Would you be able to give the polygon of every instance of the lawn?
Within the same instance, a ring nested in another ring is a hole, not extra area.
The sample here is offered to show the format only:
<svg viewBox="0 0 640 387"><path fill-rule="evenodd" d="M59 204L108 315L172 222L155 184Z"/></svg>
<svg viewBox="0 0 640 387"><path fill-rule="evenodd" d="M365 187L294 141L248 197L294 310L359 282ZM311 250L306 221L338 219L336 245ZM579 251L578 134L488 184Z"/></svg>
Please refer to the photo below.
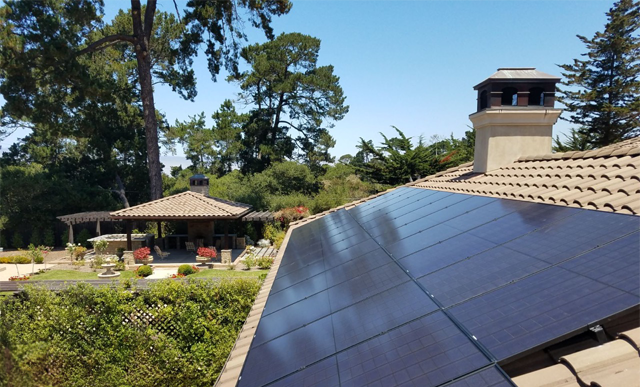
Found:
<svg viewBox="0 0 640 387"><path fill-rule="evenodd" d="M264 273L268 273L268 270L245 271L229 270L205 269L207 270L201 270L200 272L189 275L189 278L253 278L253 277L257 278L260 274Z"/></svg>
<svg viewBox="0 0 640 387"><path fill-rule="evenodd" d="M102 279L97 276L100 272L84 272L73 270L50 270L44 273L35 275L31 277L30 281L53 280L93 280ZM128 279L134 277L133 271L121 271L121 276L112 278L113 279Z"/></svg>

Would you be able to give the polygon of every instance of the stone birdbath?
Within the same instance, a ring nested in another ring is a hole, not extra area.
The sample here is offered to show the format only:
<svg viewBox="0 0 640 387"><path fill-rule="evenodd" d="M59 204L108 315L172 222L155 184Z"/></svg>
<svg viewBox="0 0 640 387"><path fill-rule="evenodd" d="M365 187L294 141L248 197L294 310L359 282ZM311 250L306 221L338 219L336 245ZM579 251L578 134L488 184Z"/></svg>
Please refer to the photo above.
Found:
<svg viewBox="0 0 640 387"><path fill-rule="evenodd" d="M98 274L99 279L100 278L112 278L120 276L120 272L114 272L112 269L117 265L110 263L106 263L101 265L102 269L103 268L107 270L103 273Z"/></svg>

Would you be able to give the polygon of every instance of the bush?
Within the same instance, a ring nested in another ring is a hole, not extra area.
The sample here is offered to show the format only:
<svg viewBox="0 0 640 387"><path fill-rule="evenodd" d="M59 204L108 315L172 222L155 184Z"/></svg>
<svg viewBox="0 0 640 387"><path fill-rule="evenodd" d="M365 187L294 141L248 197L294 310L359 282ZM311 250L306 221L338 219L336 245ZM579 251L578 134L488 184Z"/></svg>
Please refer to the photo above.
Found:
<svg viewBox="0 0 640 387"><path fill-rule="evenodd" d="M101 239L96 241L92 242L94 249L99 255L103 254L107 249L109 244L107 240Z"/></svg>
<svg viewBox="0 0 640 387"><path fill-rule="evenodd" d="M274 240L273 239L273 244L276 249L280 249L286 235L287 234L283 231L281 231L277 233Z"/></svg>
<svg viewBox="0 0 640 387"><path fill-rule="evenodd" d="M1 233L0 236L0 247L4 248L8 248L9 247L5 236L4 233Z"/></svg>
<svg viewBox="0 0 640 387"><path fill-rule="evenodd" d="M40 230L38 228L34 228L32 232L30 240L30 244L37 246L41 244L42 243L41 238Z"/></svg>
<svg viewBox="0 0 640 387"><path fill-rule="evenodd" d="M118 261L114 263L116 264L115 265L114 270L117 271L124 271L126 267L124 261Z"/></svg>
<svg viewBox="0 0 640 387"><path fill-rule="evenodd" d="M62 386L69 387L92 386L154 386L197 387L214 385L252 306L260 285L257 280L239 279L220 281L162 281L149 284L149 289L137 289L134 281L127 282L134 292L122 285L111 287L95 287L85 284L73 285L59 291L48 290L43 286L28 284L21 297L8 297L0 303L0 325L3 329L0 344L0 353L7 354L0 369L0 380L13 386Z"/></svg>
<svg viewBox="0 0 640 387"><path fill-rule="evenodd" d="M254 254L253 253L248 255L244 258L245 271L246 270L248 270L256 265L256 258Z"/></svg>
<svg viewBox="0 0 640 387"><path fill-rule="evenodd" d="M275 240L277 235L281 230L280 226L276 223L266 223L264 229L264 238L269 240L273 243Z"/></svg>
<svg viewBox="0 0 640 387"><path fill-rule="evenodd" d="M51 229L47 229L44 234L44 239L43 241L44 245L52 247L56 246L55 245L55 235L53 230Z"/></svg>
<svg viewBox="0 0 640 387"><path fill-rule="evenodd" d="M66 246L69 241L69 233L68 228L64 230L61 236L61 244L62 246Z"/></svg>
<svg viewBox="0 0 640 387"><path fill-rule="evenodd" d="M266 256L262 256L262 257L256 259L256 265L261 269L270 269L274 261L273 257Z"/></svg>
<svg viewBox="0 0 640 387"><path fill-rule="evenodd" d="M146 277L150 276L153 272L153 270L151 266L146 265L142 265L136 269L136 276L141 277Z"/></svg>
<svg viewBox="0 0 640 387"><path fill-rule="evenodd" d="M12 239L12 247L18 249L19 249L25 246L24 245L22 237L20 233L19 232L15 232Z"/></svg>
<svg viewBox="0 0 640 387"><path fill-rule="evenodd" d="M146 259L146 257L150 255L150 249L147 247L141 247L143 248L136 249L133 253L134 259L137 261Z"/></svg>
<svg viewBox="0 0 640 387"><path fill-rule="evenodd" d="M178 267L178 274L182 274L186 276L199 272L199 269L196 267L188 264L184 264Z"/></svg>
<svg viewBox="0 0 640 387"><path fill-rule="evenodd" d="M87 248L91 248L92 247L90 243L89 244L88 239L92 238L90 232L86 229L82 229L80 233L78 234L76 242L83 246Z"/></svg>
<svg viewBox="0 0 640 387"><path fill-rule="evenodd" d="M31 263L31 258L25 255L15 255L11 256L5 257L0 257L0 264L27 264Z"/></svg>

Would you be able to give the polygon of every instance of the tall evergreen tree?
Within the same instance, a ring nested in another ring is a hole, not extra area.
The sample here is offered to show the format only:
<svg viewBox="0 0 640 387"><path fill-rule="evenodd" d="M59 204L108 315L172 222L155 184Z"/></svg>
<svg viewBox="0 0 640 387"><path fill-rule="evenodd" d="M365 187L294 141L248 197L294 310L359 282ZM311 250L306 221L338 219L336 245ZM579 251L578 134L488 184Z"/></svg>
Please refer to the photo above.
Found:
<svg viewBox="0 0 640 387"><path fill-rule="evenodd" d="M566 120L580 126L579 130L594 147L604 146L634 136L640 132L640 38L638 31L640 24L640 3L632 0L619 0L607 13L608 21L603 32L597 32L592 39L577 35L588 49L584 59L575 59L573 64L559 65L565 72L561 73L567 80L561 83L567 88L560 88L558 100L564 104L570 114Z"/></svg>

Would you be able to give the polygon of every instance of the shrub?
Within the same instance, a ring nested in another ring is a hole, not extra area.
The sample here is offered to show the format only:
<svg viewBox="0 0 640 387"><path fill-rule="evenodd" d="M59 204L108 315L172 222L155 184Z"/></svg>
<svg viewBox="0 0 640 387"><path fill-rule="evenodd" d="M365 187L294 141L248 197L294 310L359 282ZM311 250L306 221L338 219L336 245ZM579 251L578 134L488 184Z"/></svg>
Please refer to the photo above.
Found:
<svg viewBox="0 0 640 387"><path fill-rule="evenodd" d="M245 271L246 270L248 270L256 265L256 258L254 254L252 253L248 255L244 258Z"/></svg>
<svg viewBox="0 0 640 387"><path fill-rule="evenodd" d="M198 268L192 265L186 264L184 264L178 267L178 274L182 274L186 276L199 272Z"/></svg>
<svg viewBox="0 0 640 387"><path fill-rule="evenodd" d="M64 230L61 236L61 244L62 246L66 246L69 241L69 233L68 228Z"/></svg>
<svg viewBox="0 0 640 387"><path fill-rule="evenodd" d="M8 248L8 244L5 236L4 233L0 233L0 247L4 248Z"/></svg>
<svg viewBox="0 0 640 387"><path fill-rule="evenodd" d="M266 256L262 256L262 257L256 259L256 265L261 269L270 269L274 261L273 257Z"/></svg>
<svg viewBox="0 0 640 387"><path fill-rule="evenodd" d="M280 226L278 224L274 223L266 223L264 229L264 238L274 242L277 235L281 230Z"/></svg>
<svg viewBox="0 0 640 387"><path fill-rule="evenodd" d="M151 266L145 265L141 265L143 266L138 267L135 272L136 272L136 276L141 277L146 277L150 276L153 272L153 270Z"/></svg>
<svg viewBox="0 0 640 387"><path fill-rule="evenodd" d="M36 246L40 245L42 243L41 238L42 240L40 231L38 228L34 228L32 232L30 240L30 244Z"/></svg>
<svg viewBox="0 0 640 387"><path fill-rule="evenodd" d="M283 231L281 231L277 233L273 242L273 244L276 249L280 249L281 246L284 240L286 233Z"/></svg>
<svg viewBox="0 0 640 387"><path fill-rule="evenodd" d="M78 243L82 246L83 246L90 249L91 245L88 241L91 237L91 236L90 232L86 229L82 229L80 233L78 234L77 239L77 243Z"/></svg>
<svg viewBox="0 0 640 387"><path fill-rule="evenodd" d="M49 252L49 248L47 248L43 246L39 246L37 247L33 245L35 244L29 244L28 249L27 256L37 264L40 264L44 262L44 255Z"/></svg>
<svg viewBox="0 0 640 387"><path fill-rule="evenodd" d="M85 284L74 285L53 292L40 285L27 285L22 297L8 297L0 302L0 322L3 329L0 344L0 353L7 354L0 369L0 381L15 386L155 386L197 387L214 385L249 312L260 286L258 280L246 279L218 281L161 281L149 284L149 289L137 289L134 281L126 281L133 292L124 285L96 287Z"/></svg>
<svg viewBox="0 0 640 387"><path fill-rule="evenodd" d="M109 244L107 240L106 240L103 239L99 240L92 242L94 249L97 253L101 255L102 254L107 250Z"/></svg>
<svg viewBox="0 0 640 387"><path fill-rule="evenodd" d="M44 238L43 241L44 245L52 247L55 246L55 235L53 230L51 229L47 229L44 234Z"/></svg>
<svg viewBox="0 0 640 387"><path fill-rule="evenodd" d="M114 270L117 271L124 271L126 267L125 268L125 263L124 261L120 261L118 260L115 264Z"/></svg>
<svg viewBox="0 0 640 387"><path fill-rule="evenodd" d="M22 237L20 233L21 232L15 232L12 239L12 247L13 247L17 249L24 247L24 245Z"/></svg>

